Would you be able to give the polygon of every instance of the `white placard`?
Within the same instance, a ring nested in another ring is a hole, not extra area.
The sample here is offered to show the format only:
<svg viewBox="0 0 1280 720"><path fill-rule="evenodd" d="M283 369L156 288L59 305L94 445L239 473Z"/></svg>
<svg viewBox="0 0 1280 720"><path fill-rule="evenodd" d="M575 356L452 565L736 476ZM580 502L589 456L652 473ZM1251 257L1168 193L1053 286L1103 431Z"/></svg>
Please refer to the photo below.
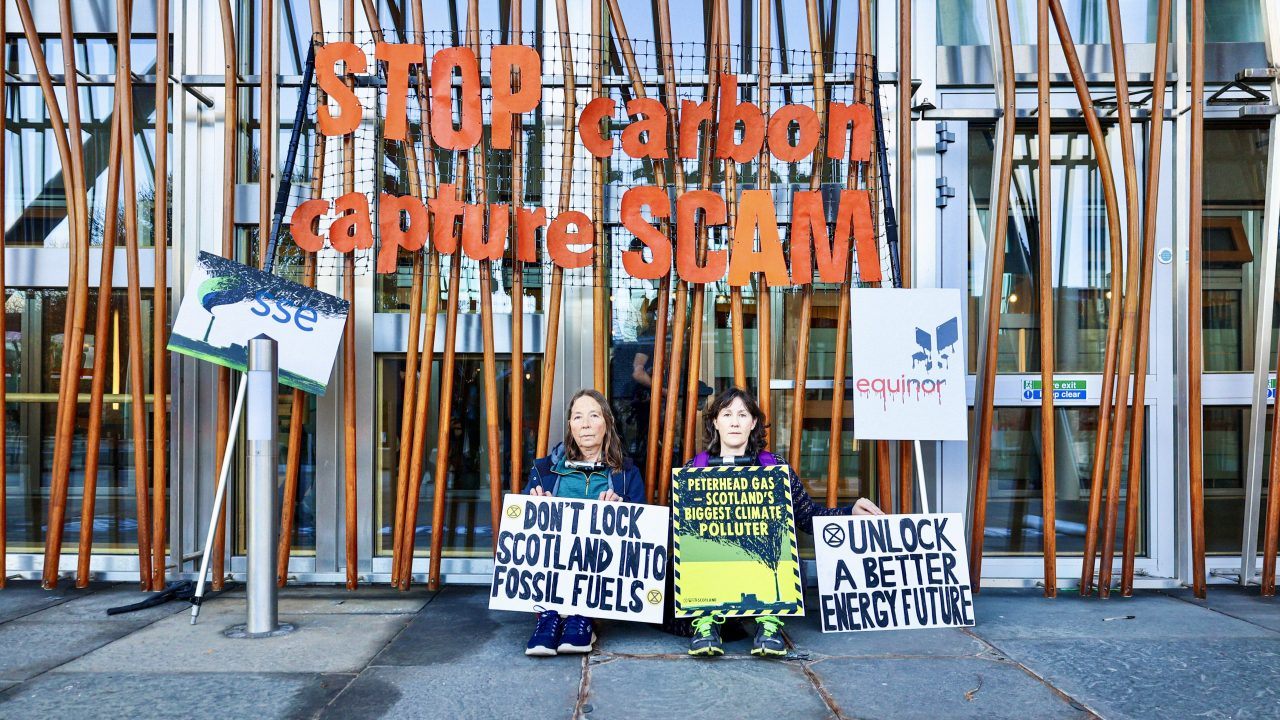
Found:
<svg viewBox="0 0 1280 720"><path fill-rule="evenodd" d="M654 623L662 622L669 553L670 509L664 506L507 494L504 499L489 605L490 609L532 612L537 608L590 617Z"/></svg>
<svg viewBox="0 0 1280 720"><path fill-rule="evenodd" d="M890 289L860 288L851 290L851 386L853 393L855 439L918 440L966 440L967 418L965 375L965 352L961 326L962 292L954 289Z"/></svg>
<svg viewBox="0 0 1280 720"><path fill-rule="evenodd" d="M339 298L202 251L188 279L187 289L173 324L168 345L169 350L242 371L246 370L248 341L263 334L277 340L278 383L316 394L324 394L345 327L350 303Z"/></svg>
<svg viewBox="0 0 1280 720"><path fill-rule="evenodd" d="M819 614L824 632L974 626L973 603L964 537L964 521L958 513L869 516L830 516L814 518L814 532L819 591Z"/></svg>

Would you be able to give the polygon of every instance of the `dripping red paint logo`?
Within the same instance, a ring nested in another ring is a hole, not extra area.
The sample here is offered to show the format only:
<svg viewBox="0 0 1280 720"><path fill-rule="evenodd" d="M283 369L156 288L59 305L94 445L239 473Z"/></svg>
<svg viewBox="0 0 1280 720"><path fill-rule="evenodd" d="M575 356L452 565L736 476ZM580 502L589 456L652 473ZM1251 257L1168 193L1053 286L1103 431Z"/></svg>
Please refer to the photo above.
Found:
<svg viewBox="0 0 1280 720"><path fill-rule="evenodd" d="M860 377L854 383L855 390L865 397L878 396L886 409L890 402L903 403L933 400L940 406L947 381L943 379L935 379L932 375L948 368L957 350L959 335L958 317L953 317L936 327L932 333L918 327L914 328L915 338L915 351L910 356L911 370L896 377Z"/></svg>

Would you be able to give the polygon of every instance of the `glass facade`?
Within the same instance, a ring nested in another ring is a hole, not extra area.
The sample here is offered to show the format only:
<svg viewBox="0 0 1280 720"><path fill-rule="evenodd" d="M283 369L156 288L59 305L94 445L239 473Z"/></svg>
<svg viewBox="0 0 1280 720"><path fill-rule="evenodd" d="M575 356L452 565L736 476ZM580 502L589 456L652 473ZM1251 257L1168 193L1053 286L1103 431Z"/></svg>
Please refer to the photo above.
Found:
<svg viewBox="0 0 1280 720"><path fill-rule="evenodd" d="M918 11L914 76L918 83L913 223L916 283L965 289L969 371L976 369L979 313L988 291L986 262L994 242L1007 258L1000 282L996 404L984 572L1023 578L1044 537L1039 405L1023 398L1021 388L1040 374L1039 253L1051 252L1057 374L1088 383L1086 400L1060 403L1056 412L1057 552L1074 563L1084 539L1114 267L1096 158L1068 82L1055 74L1051 150L1052 224L1040 228L1036 134L1028 117L1017 122L1007 236L988 237L996 131L989 77L987 0L939 0ZM39 555L47 521L66 298L67 200L49 115L16 14L11 12L1 58L7 73L5 127L5 487L10 553ZM155 18L138 6L132 43L139 236L145 268L152 260L157 185L170 195L169 306L175 310L196 250L220 250L223 202L235 192L235 256L246 263L259 259L256 192L261 173L259 1L237 0L239 99L235 188L222 188L222 53L216 4L187 1L175 4L169 177L155 181ZM1277 367L1280 308L1260 294L1270 126L1215 105L1206 126L1204 241L1205 479L1207 548L1223 566L1242 547L1257 312L1273 307L1268 368ZM306 396L301 415L293 570L300 578L331 581L344 573L344 429L356 426L361 573L376 579L387 573L398 468L412 256L402 252L393 274L362 266L356 280L356 408L342 407L341 361L325 396ZM448 573L482 576L492 537L489 484L510 487L511 415L519 415L525 469L532 463L539 410L550 406L552 444L562 433L563 403L576 388L591 385L594 319L585 283L567 292L555 366L546 361L549 265L524 266L525 366L513 372L508 348L515 267L508 257L493 264L493 308L500 331L497 392L502 447L488 447L479 336L480 284L469 262L458 290L466 332L457 341L443 533ZM1121 502L1138 502L1140 567L1151 577L1185 578L1179 498L1185 484L1181 335L1185 324L1185 161L1173 139L1187 132L1185 101L1171 94L1165 137L1158 245L1139 496ZM776 287L765 300L752 285L742 289L742 323L735 326L728 284L705 285L697 385L700 403L734 383L732 340L744 343L748 390L771 398L770 445L789 456L801 294ZM141 278L144 321L133 327L126 310L122 260L117 260L109 338L86 337L79 393L89 393L94 357L108 357L93 530L96 554L124 562L137 541L128 336L150 337L155 283L149 270ZM815 500L826 502L829 453L840 456L836 502L878 497L876 445L853 440L852 391L847 387L838 448L830 435L839 287L817 283L813 292L798 471ZM70 50L86 77L80 89L93 251L101 247L107 217L106 174L116 52L114 2L76 0L78 37L69 51L57 35L57 12L36 4L42 47L55 74ZM658 313L659 284L614 274L607 279L608 393L628 454L642 464L649 448L649 399L667 380L652 377ZM215 473L215 372L175 355L171 378L170 493L177 553L193 553L206 526ZM524 204L555 209L559 199L557 144L563 107L554 4L525 2L524 41L543 53L547 103L524 117ZM1266 18L1253 0L1207 2L1210 78L1258 65ZM301 76L313 30L308 0L278 2L278 90L276 163L292 137ZM1118 130L1105 98L1112 93L1106 1L1065 0L1064 10L1084 66L1118 168ZM804 3L772 3L776 82L768 104L812 103ZM1134 89L1137 163L1146 163L1149 49L1166 33L1155 25L1157 0L1120 3ZM616 267L623 252L639 248L619 217L620 197L629 187L654 180L652 163L611 158L603 188L605 242ZM937 509L969 511L967 444L925 444L927 479ZM681 94L700 92L707 29L703 5L673 3ZM1019 107L1031 108L1036 92L1029 73L1036 28L1035 0L1008 0L1017 59ZM756 2L728 3L744 99L756 100ZM425 568L431 533L439 413L429 413L417 527L418 572ZM895 39L876 38L889 175L896 174ZM808 188L814 167L808 158L770 168L784 249L789 250L790 193ZM65 547L74 549L80 530L88 402L79 403ZM853 53L858 3L822 3L828 53ZM230 571L244 552L244 469L232 468ZM650 3L622 3L633 42L652 43L657 35ZM427 12L426 31L461 40L464 2ZM514 200L507 155L488 153L490 203ZM282 388L277 406L281 483L285 480L294 393ZM509 37L503 3L481 3L481 23L493 45ZM405 32L404 3L374 2L389 41ZM820 188L827 196L868 180L827 163ZM701 432L684 446L684 402L679 402L672 455L678 464L702 448ZM310 181L315 133L307 120L292 181ZM758 378L763 302L770 309L771 378ZM407 189L409 166L388 154L378 171L391 188ZM298 279L304 257L285 241L278 259L281 274ZM760 167L754 160L736 165L738 190L758 188ZM896 4L873 2L877 32L894 27ZM832 99L851 100L846 68L832 68ZM457 159L442 152L437 164L442 182L458 174ZM586 38L590 7L580 3L569 22ZM329 33L339 28L339 4L321 3ZM609 81L621 85L628 71L613 50ZM512 380L524 383L525 407L508 407ZM320 275L321 290L342 293L337 271ZM432 369L432 405L438 407L442 352ZM580 155L573 183L587 182L589 156ZM449 260L441 268L440 313L448 294ZM502 475L491 479L486 458L500 454ZM729 232L711 232L712 249L728 247ZM556 373L555 393L542 397L542 378ZM649 63L645 88L656 93L657 65ZM151 343L144 342L144 376L151 383ZM695 186L705 169L689 161L686 175ZM717 174L710 185L727 195L727 177Z"/></svg>

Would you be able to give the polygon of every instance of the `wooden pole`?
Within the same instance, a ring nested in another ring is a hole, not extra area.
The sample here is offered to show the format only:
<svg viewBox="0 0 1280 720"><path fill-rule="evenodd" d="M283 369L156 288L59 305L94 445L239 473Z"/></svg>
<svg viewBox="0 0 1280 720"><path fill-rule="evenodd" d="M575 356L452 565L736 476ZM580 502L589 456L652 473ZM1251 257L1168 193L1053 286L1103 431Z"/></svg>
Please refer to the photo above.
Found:
<svg viewBox="0 0 1280 720"><path fill-rule="evenodd" d="M1129 407L1129 384L1136 347L1134 327L1138 310L1139 276L1141 272L1140 216L1138 212L1138 189L1131 114L1120 12L1117 0L1108 0L1109 23L1117 99L1117 110L1127 206L1130 210L1126 216L1127 262L1123 300L1123 315L1120 325L1120 347L1116 373L1115 404L1110 450L1107 456L1107 497L1098 581L1100 598L1109 598L1115 543L1115 532L1118 516L1120 477ZM1115 307L1118 303L1114 294L1110 306ZM1116 277L1117 266L1112 266L1112 278ZM1130 497L1130 503L1137 502L1138 498Z"/></svg>
<svg viewBox="0 0 1280 720"><path fill-rule="evenodd" d="M575 69L572 53L572 38L569 34L567 0L557 0L556 7L564 81L564 115L566 119L563 130L559 209L560 214L571 209L572 175L575 138L576 100ZM555 367L557 356L561 305L563 292L563 269L553 263L551 274L550 297L547 302L547 321L546 346L544 352L540 410L535 454L539 457L546 455L549 445L551 402L555 388Z"/></svg>
<svg viewBox="0 0 1280 720"><path fill-rule="evenodd" d="M669 368L666 375L665 404L663 408L662 442L655 504L666 505L671 484L677 406L683 361L684 339L689 289L688 284L677 280L676 286ZM658 25L658 43L667 107L676 107L679 103L672 41L671 18L668 0L655 0ZM683 164L675 152L678 124L674 113L669 113L670 166L677 197L684 193L686 183ZM669 225L673 233L675 228Z"/></svg>
<svg viewBox="0 0 1280 720"><path fill-rule="evenodd" d="M772 418L772 393L771 389L772 371L772 339L771 292L763 273L758 273L757 283L757 322L758 368L757 394L762 411L766 418ZM758 40L759 66L758 73L759 81L758 103L765 117L769 117L772 52L772 22L769 0L759 0L757 7L759 30ZM760 189L769 190L771 183L771 161L767 144L762 144L758 160L757 184ZM769 441L769 428L766 426L766 446Z"/></svg>
<svg viewBox="0 0 1280 720"><path fill-rule="evenodd" d="M151 573L150 510L148 494L147 442L148 436L146 419L145 379L141 323L143 317L140 293L140 271L134 154L133 82L131 69L131 20L127 15L129 2L118 0L117 11L122 20L117 34L119 64L116 73L123 76L123 95L119 104L121 111L121 137L127 276L128 285L127 300L131 329L128 334L129 380L132 402L130 410L134 442L134 459L140 568L140 580L144 590L150 586Z"/></svg>
<svg viewBox="0 0 1280 720"><path fill-rule="evenodd" d="M661 432L662 392L659 384L664 374L666 363L666 345L665 336L667 331L670 296L670 277L669 273L659 280L659 291L656 303L656 321L654 333L653 369L651 373L650 411L648 416L645 471L646 498L653 503L656 489L655 474L657 467L659 444L657 440ZM641 100L647 96L628 31L617 0L608 0L611 24L632 83L632 90L635 97ZM657 186L666 192L671 181L666 166L670 159L664 159L653 163ZM669 222L664 220L662 224L669 233Z"/></svg>
<svg viewBox="0 0 1280 720"><path fill-rule="evenodd" d="M1143 254L1137 337L1137 354L1134 368L1135 376L1133 395L1134 418L1130 432L1127 496L1121 578L1121 595L1131 597L1133 588L1139 515L1145 427L1145 394L1151 313L1151 300L1154 270L1154 255L1158 217L1161 159L1167 72L1168 43L1164 35L1169 29L1172 0L1160 0L1157 12L1157 38L1153 68L1153 84L1151 110L1151 122L1146 151L1146 192L1143 204L1142 249Z"/></svg>
<svg viewBox="0 0 1280 720"><path fill-rule="evenodd" d="M897 87L898 121L897 145L898 159L898 230L899 263L902 287L909 288L912 284L912 251L913 211L912 196L914 144L911 121L912 91L912 0L899 0L900 9L898 35L898 83ZM912 512L914 491L913 464L914 442L897 442L899 481L899 512L904 514Z"/></svg>
<svg viewBox="0 0 1280 720"><path fill-rule="evenodd" d="M1188 416L1189 490L1192 551L1192 584L1195 597L1204 598L1206 593L1203 464L1203 405L1202 400L1203 342L1203 252L1202 239L1203 207L1204 109L1204 48L1205 0L1190 0L1190 79L1191 101L1189 209L1188 233L1189 253L1188 288Z"/></svg>
<svg viewBox="0 0 1280 720"><path fill-rule="evenodd" d="M355 260L353 251L343 256L343 295L350 305L344 330L343 361L344 495L346 586L350 591L358 587L358 541L357 440L354 420L356 412L357 399L355 309ZM354 191L355 146L353 132L343 136L343 166L344 194ZM346 40L354 41L354 0L344 0L343 30ZM354 78L348 74L346 83L354 92Z"/></svg>
<svg viewBox="0 0 1280 720"><path fill-rule="evenodd" d="M393 571L398 580L398 587L407 591L411 580L421 485L423 477L422 468L427 436L428 414L434 356L440 286L439 277L439 257L429 241L424 250L428 267L426 321L422 350L419 355L418 377L408 481L399 531L398 552ZM420 122L422 128L423 160L428 195L434 197L438 188L434 152L429 132L430 118L427 75L421 72L418 86ZM414 30L419 39L425 38L423 6L420 0L412 5Z"/></svg>
<svg viewBox="0 0 1280 720"><path fill-rule="evenodd" d="M842 438L844 419L844 400L849 335L850 309L850 291L854 262L850 259L845 280L841 282L837 321L830 432L827 473L826 504L829 508L837 507L839 500L840 463L843 446ZM862 34L863 24L859 22L856 45L858 62L862 64L862 56L866 48L867 38ZM862 103L867 100L867 78L861 77L855 87L855 100ZM910 27L909 12L909 0L901 0L908 15L906 20L900 19L900 44L906 36L901 29ZM857 180L851 164L846 185L852 187ZM903 154L899 153L899 160L901 165Z"/></svg>
<svg viewBox="0 0 1280 720"><path fill-rule="evenodd" d="M812 311L812 283L801 287L798 347L795 363L792 416L789 447L789 462L793 468L799 469L802 455L802 439ZM825 64L819 15L818 0L807 0L806 4L813 73L814 105L820 128L826 128ZM822 175L825 153L825 145L820 136L812 157L810 190L816 191L821 189Z"/></svg>
<svg viewBox="0 0 1280 720"><path fill-rule="evenodd" d="M1051 122L1051 103L1049 69L1049 19L1048 0L1039 0L1037 11L1037 181L1038 272L1038 301L1040 323L1041 377L1042 388L1040 412L1043 538L1043 561L1044 595L1049 598L1057 597L1056 552L1056 472L1055 461L1056 433L1053 382L1056 354L1055 319L1053 301L1053 258Z"/></svg>
<svg viewBox="0 0 1280 720"><path fill-rule="evenodd" d="M612 245L605 236L603 197L603 187L607 180L605 173L605 159L592 157L592 213L596 242L594 257L593 310L593 363L594 387L608 397L608 369L609 339L612 324L611 312L608 301L608 266L610 261ZM591 40L589 65L593 98L605 97L602 79L603 69L606 63L606 56L602 39L603 31L601 0L590 0Z"/></svg>
<svg viewBox="0 0 1280 720"><path fill-rule="evenodd" d="M503 486L501 478L501 444L498 413L498 385L493 324L492 285L492 261L484 260L479 263L479 288L481 311L482 341L483 393L485 408L485 424L488 450L486 454L488 463L492 530L491 534L495 550L501 518ZM485 160L486 154L482 139L480 144L470 152L473 168L473 202L488 205ZM468 31L469 44L478 58L481 51L479 23L479 0L472 0L469 4ZM597 365L603 346L598 345L596 349ZM597 214L597 229L602 228L602 221ZM597 184L593 192L598 196L601 190ZM604 254L598 247L597 257ZM598 10L598 0L592 4Z"/></svg>
<svg viewBox="0 0 1280 720"><path fill-rule="evenodd" d="M400 564L401 538L408 476L414 435L413 413L417 389L417 378L414 368L417 361L422 315L421 311L423 272L423 253L416 253L413 259L410 296L409 326L407 330L405 376L402 392L402 406L398 452L398 465L394 498L392 539L393 545L391 585L397 587ZM417 157L412 138L403 143L406 159L406 171L411 196L419 200L423 200ZM376 43L381 44L385 39L374 0L363 0L364 13Z"/></svg>
<svg viewBox="0 0 1280 720"><path fill-rule="evenodd" d="M523 342L524 298L524 263L513 252L511 292L512 308L511 328L510 395L510 491L517 494L522 488L523 478L524 404L524 353ZM509 222L510 247L515 247L518 212L523 205L525 187L524 182L523 143L524 138L523 121L513 123L511 147L511 218ZM521 0L510 0L510 13L511 43L523 44L523 12ZM515 87L523 86L524 77L516 70Z"/></svg>
<svg viewBox="0 0 1280 720"><path fill-rule="evenodd" d="M104 229L101 250L100 279L95 317L94 356L90 397L81 518L81 530L79 537L76 588L88 587L92 548L96 498L96 487L99 464L103 403L109 354L107 349L112 311L112 284L116 239L118 235L120 167L121 159L119 105L118 101L113 103L105 208Z"/></svg>
<svg viewBox="0 0 1280 720"><path fill-rule="evenodd" d="M1104 369L1095 453L1082 568L1080 592L1085 596L1091 592L1093 573L1093 558L1096 547L1098 511L1101 499L1106 443L1110 426L1110 413L1116 363L1116 347L1120 326L1120 276L1117 271L1121 266L1120 244L1122 235L1115 180L1111 170L1110 157L1068 25L1059 0L1050 0L1050 10L1086 123L1086 127L1097 162L1106 209L1111 252L1111 276L1107 342L1104 358Z"/></svg>
<svg viewBox="0 0 1280 720"><path fill-rule="evenodd" d="M699 406L699 389L701 365L703 320L706 291L705 285L691 285L689 289L692 299L688 353L688 374L685 392L684 427L681 449L686 456L691 456L696 448ZM712 4L710 23L710 45L708 49L707 68L706 101L714 106L719 92L719 60L722 48L721 4L718 0ZM700 189L709 190L712 186L715 167L714 154L714 132L709 128L702 138L700 157ZM696 256L701 263L708 248L708 230L706 222L698 224Z"/></svg>
<svg viewBox="0 0 1280 720"><path fill-rule="evenodd" d="M301 451L309 400L305 392L295 388L291 395L289 433L287 442L286 463L281 509L280 532L277 545L277 585L282 588L287 584L293 537L301 459ZM312 162L312 197L318 199L322 197L326 142L325 137L317 132L314 138ZM314 253L306 253L304 257L303 285L314 288L316 275L316 259ZM309 5L313 33L323 33L323 19L319 0L310 0ZM317 107L326 104L325 93L317 88Z"/></svg>
<svg viewBox="0 0 1280 720"><path fill-rule="evenodd" d="M66 127L53 88L43 50L36 32L27 0L18 0L17 6L49 114L62 167L70 234L68 295L64 329L64 349L60 379L58 409L55 430L55 448L53 461L53 482L50 490L48 531L46 537L44 576L44 587L49 590L56 586L61 546L69 472L70 436L64 429L67 423L66 418L69 412L73 432L79 370L78 353L72 353L72 339L75 313L74 306L80 299L78 278L82 270L79 238L80 208L76 190L76 169ZM63 53L69 57L67 61L74 69L74 53ZM69 23L69 17L63 13L62 22ZM70 378L72 371L77 375L75 381Z"/></svg>
<svg viewBox="0 0 1280 720"><path fill-rule="evenodd" d="M731 344L734 379L734 386L745 389L747 386L747 367L745 347L746 332L744 314L742 287L737 285L730 285L730 306ZM730 232L736 227L738 191L737 174L737 161L731 158L726 158L724 166L724 186L728 207L728 228ZM728 0L724 0L719 11L721 37L723 48L720 59L721 72L728 74L736 74L731 57L732 46L729 19ZM749 38L744 35L740 40L745 47L749 43ZM742 10L746 12L749 0L742 2ZM738 103L737 90L731 101Z"/></svg>
<svg viewBox="0 0 1280 720"><path fill-rule="evenodd" d="M7 504L6 500L7 476L5 462L0 460L0 589L4 589L7 583L7 520ZM5 178L7 172L0 171L0 304L6 300L4 253L5 249L4 231L7 227L5 213ZM7 91L5 74L0 72L0 168L7 168L6 142L5 127L7 117L6 96ZM7 418L7 399L6 395L7 375L7 344L5 348L0 350L0 418ZM7 2L0 2L0 28L7 28ZM0 440L0 449L7 455L7 438ZM0 53L7 47L7 43L0 41Z"/></svg>
<svg viewBox="0 0 1280 720"><path fill-rule="evenodd" d="M229 0L222 0L220 5L224 58L224 119L222 256L233 260L235 253L235 201L236 165L238 161L238 59L234 21ZM229 437L230 369L220 366L217 371L217 385L215 427L215 457L221 462ZM224 503L222 511L218 516L212 553L212 589L216 591L223 588L225 573L225 543L227 519L230 503Z"/></svg>
<svg viewBox="0 0 1280 720"><path fill-rule="evenodd" d="M461 279L459 250L451 259L446 318L444 354L440 380L440 410L438 415L437 452L434 477L430 554L429 559L428 588L434 590L440 587L440 565L442 549L450 438L450 421L452 406L454 373L456 354L455 347ZM408 552L407 560L412 561L412 537L405 548ZM407 586L409 573L401 571L401 583ZM413 523L406 523L406 533L412 533ZM459 195L463 191L459 185Z"/></svg>
<svg viewBox="0 0 1280 720"><path fill-rule="evenodd" d="M976 400L979 430L977 440L970 548L970 565L971 581L975 592L980 591L982 559L991 450L991 437L994 413L994 386L997 367L997 344L1002 296L1009 200L1015 133L1015 113L1016 101L1013 58L1007 5L1003 2L995 2L1001 66L1000 76L1003 86L1000 94L1003 112L999 125L1001 133L997 184L990 223L988 270L985 316L985 335L982 339L980 393Z"/></svg>
<svg viewBox="0 0 1280 720"><path fill-rule="evenodd" d="M130 410L134 442L134 459L140 568L140 579L143 589L148 589L151 581L151 564L150 509L148 493L147 442L148 436L146 419L145 380L141 323L143 317L140 293L140 271L134 154L133 82L131 69L131 22L125 0L118 0L117 11L122 20L117 34L119 64L116 73L122 76L123 93L119 105L121 112L121 137L127 276L128 284L127 303L132 331L128 333L129 379L132 402Z"/></svg>
<svg viewBox="0 0 1280 720"><path fill-rule="evenodd" d="M170 50L169 15L169 0L156 0L157 42L156 77L155 193L153 218L154 278L152 337L152 434L152 569L151 586L152 591L163 591L166 584L167 511L168 421L168 354L166 340L168 333L168 294L167 271L169 226L168 199L168 150Z"/></svg>

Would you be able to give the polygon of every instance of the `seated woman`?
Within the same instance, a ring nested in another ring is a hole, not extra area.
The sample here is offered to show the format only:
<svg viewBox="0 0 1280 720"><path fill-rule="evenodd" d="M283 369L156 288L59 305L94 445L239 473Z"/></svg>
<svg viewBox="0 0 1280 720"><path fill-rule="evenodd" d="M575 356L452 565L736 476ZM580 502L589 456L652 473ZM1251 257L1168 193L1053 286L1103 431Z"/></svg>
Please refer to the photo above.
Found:
<svg viewBox="0 0 1280 720"><path fill-rule="evenodd" d="M563 442L552 449L549 456L535 460L523 493L536 496L645 503L645 485L638 468L621 453L621 443L610 407L602 394L593 389L581 389L574 394L569 403ZM534 656L553 656L559 653L589 653L596 639L591 619L575 615L562 617L555 611L539 612L536 628L527 645L526 654Z"/></svg>
<svg viewBox="0 0 1280 720"><path fill-rule="evenodd" d="M763 466L785 464L784 460L765 449L764 442L767 419L755 399L746 391L737 387L730 387L715 398L703 416L706 451L698 454L686 464L685 468L708 467L711 457L718 456L731 463L737 458L752 458L751 464ZM885 513L867 498L859 498L853 506L826 508L812 501L794 470L790 470L791 493L796 528L812 534L814 516L843 515L880 515ZM693 618L689 654L704 657L723 655L719 626L725 619L713 613ZM767 615L756 617L757 628L751 653L761 657L786 655L785 643L779 633L783 625L782 618Z"/></svg>

